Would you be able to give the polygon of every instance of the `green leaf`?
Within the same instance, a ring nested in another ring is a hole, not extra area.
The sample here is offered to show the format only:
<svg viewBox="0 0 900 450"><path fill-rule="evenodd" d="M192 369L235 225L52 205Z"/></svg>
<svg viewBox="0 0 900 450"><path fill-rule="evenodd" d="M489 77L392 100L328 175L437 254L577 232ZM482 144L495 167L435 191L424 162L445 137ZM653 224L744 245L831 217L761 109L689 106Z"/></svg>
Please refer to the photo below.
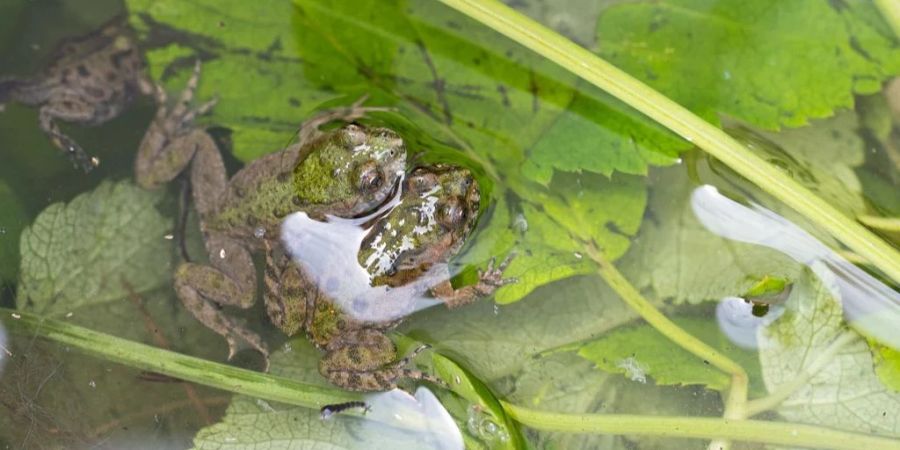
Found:
<svg viewBox="0 0 900 450"><path fill-rule="evenodd" d="M171 262L172 241L164 239L172 228L172 221L163 216L157 209L163 197L160 192L145 191L128 182L104 182L93 191L78 196L67 204L57 203L46 208L22 234L20 249L22 261L17 307L52 317L59 317L80 308L92 308L102 304L119 301L129 295L126 283L137 293L152 291L168 283L173 269Z"/></svg>
<svg viewBox="0 0 900 450"><path fill-rule="evenodd" d="M15 194L5 182L0 181L0 281L14 281L18 272L19 262L19 240L21 232L27 222L27 216Z"/></svg>
<svg viewBox="0 0 900 450"><path fill-rule="evenodd" d="M132 14L130 18L140 37L149 41L147 56L153 76L164 81L168 91L173 93L182 91L195 60L202 59L204 64L197 96L201 101L218 95L219 101L212 114L202 119L205 124L215 124L231 128L235 156L245 161L285 148L301 123L317 106L336 95L318 89L302 75L303 64L299 57L298 43L293 34L294 9L289 2L251 4L234 0L226 2L208 0L189 2L172 1L128 0L127 5ZM153 39L158 35L166 36L161 40Z"/></svg>
<svg viewBox="0 0 900 450"><path fill-rule="evenodd" d="M882 383L891 389L896 392L900 392L900 351L891 348L870 340L869 345L872 351L875 365L875 371Z"/></svg>
<svg viewBox="0 0 900 450"><path fill-rule="evenodd" d="M580 356L594 363L596 367L607 372L623 374L630 380L646 383L648 376L658 385L698 385L721 391L730 386L730 376L720 371L673 343L648 324L621 327L581 347L577 352ZM755 352L744 350L734 345L719 331L717 323L713 320L690 317L674 317L674 323L734 360L752 374L760 372ZM757 391L763 391L762 386L755 386ZM759 377L750 376L750 380L759 380Z"/></svg>
<svg viewBox="0 0 900 450"><path fill-rule="evenodd" d="M867 433L900 436L900 424L895 420L900 414L900 393L890 389L881 382L875 372L872 354L866 341L845 327L841 300L835 294L840 292L834 275L825 267L814 267L796 282L786 304L786 312L768 327L760 329L758 336L760 347L760 362L766 386L771 393L790 385L808 369L813 372L811 377L793 390L777 407L777 411L788 420L818 424Z"/></svg>
<svg viewBox="0 0 900 450"><path fill-rule="evenodd" d="M494 382L519 372L529 359L539 353L596 336L634 319L636 314L622 302L614 292L598 277L574 277L555 284L543 286L531 294L531 300L502 306L485 301L449 311L442 307L432 308L416 315L415 320L409 320L400 327L401 332L433 345L439 353L447 355L492 387Z"/></svg>
<svg viewBox="0 0 900 450"><path fill-rule="evenodd" d="M674 164L677 160L677 152L689 148L686 143L620 102L592 87L582 86L569 106L529 149L522 171L525 176L544 184L549 183L555 171L576 172L588 171L611 176L614 171L631 174L646 175L649 166L662 166Z"/></svg>
<svg viewBox="0 0 900 450"><path fill-rule="evenodd" d="M507 195L499 198L491 213L483 218L488 224L474 236L474 243L460 260L463 264L479 264L495 255L501 257L512 252L517 254L504 275L518 278L518 282L500 289L495 296L496 303L507 304L520 300L539 286L574 275L590 273L596 268L582 253L583 242L593 241L604 248L608 258L615 259L624 254L639 226L646 201L646 194L642 178L617 175L612 181L600 176L585 174L581 176L559 175L548 191L538 188L528 194L533 197L526 201Z"/></svg>
<svg viewBox="0 0 900 450"><path fill-rule="evenodd" d="M611 8L602 15L598 24L598 38L600 55L713 123L718 123L717 113L725 114L766 129L804 125L809 119L831 116L837 108L853 107L853 93L871 93L879 89L882 81L900 71L900 47L870 2L809 0L786 1L774 0L667 0L628 3Z"/></svg>

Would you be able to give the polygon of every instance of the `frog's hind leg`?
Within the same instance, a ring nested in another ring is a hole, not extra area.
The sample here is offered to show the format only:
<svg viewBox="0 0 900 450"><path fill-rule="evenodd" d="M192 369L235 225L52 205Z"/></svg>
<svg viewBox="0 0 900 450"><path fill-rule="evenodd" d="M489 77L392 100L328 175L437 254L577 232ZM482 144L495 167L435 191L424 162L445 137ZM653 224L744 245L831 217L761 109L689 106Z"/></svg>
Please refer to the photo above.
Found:
<svg viewBox="0 0 900 450"><path fill-rule="evenodd" d="M426 373L406 367L419 352L428 347L422 346L406 357L396 361L396 347L384 333L375 329L361 329L347 332L335 337L326 348L327 353L319 362L319 372L334 384L345 389L355 391L382 391L396 388L398 380L407 379L428 380L442 385L441 381Z"/></svg>
<svg viewBox="0 0 900 450"><path fill-rule="evenodd" d="M248 346L260 352L265 357L268 368L268 348L259 335L246 327L242 321L227 315L220 306L233 306L246 309L253 305L256 293L256 273L250 252L238 242L222 236L209 235L206 244L210 261L210 266L193 263L182 263L175 274L175 289L179 298L188 310L203 324L226 339L229 349L229 360L241 348Z"/></svg>
<svg viewBox="0 0 900 450"><path fill-rule="evenodd" d="M64 152L71 161L85 172L89 172L99 164L99 160L91 156L80 147L73 139L62 133L57 124L55 119L76 123L89 123L94 116L94 108L86 106L82 109L74 112L71 106L72 100L63 98L49 102L40 108L39 117L39 125L55 146Z"/></svg>

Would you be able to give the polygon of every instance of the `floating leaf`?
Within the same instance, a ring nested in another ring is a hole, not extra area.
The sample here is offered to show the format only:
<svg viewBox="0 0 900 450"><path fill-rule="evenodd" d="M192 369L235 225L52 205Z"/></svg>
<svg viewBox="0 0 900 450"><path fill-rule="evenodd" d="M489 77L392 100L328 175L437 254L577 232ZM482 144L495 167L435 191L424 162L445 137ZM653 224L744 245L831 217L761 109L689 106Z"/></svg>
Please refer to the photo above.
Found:
<svg viewBox="0 0 900 450"><path fill-rule="evenodd" d="M749 2L738 0L667 0L631 2L611 8L601 15L598 25L598 42L600 55L713 123L718 123L717 114L723 113L763 128L776 129L783 125L800 126L812 118L828 117L838 109L853 107L853 93L871 93L879 90L883 80L900 71L900 47L889 29L880 18L872 2L808 0L796 1L762 0Z"/></svg>
<svg viewBox="0 0 900 450"><path fill-rule="evenodd" d="M720 404L718 393L697 388L674 387L635 383L625 378L597 370L591 363L570 352L555 352L550 354L528 359L521 373L513 379L504 395L507 402L543 411L562 412L568 414L624 414L646 416L702 416L711 414L710 405ZM625 449L634 448L660 450L673 448L673 440L669 437L647 435L620 435L556 432L531 430L529 437L533 448L586 450L595 449ZM678 448L704 448L707 443L700 440L678 440L674 446Z"/></svg>

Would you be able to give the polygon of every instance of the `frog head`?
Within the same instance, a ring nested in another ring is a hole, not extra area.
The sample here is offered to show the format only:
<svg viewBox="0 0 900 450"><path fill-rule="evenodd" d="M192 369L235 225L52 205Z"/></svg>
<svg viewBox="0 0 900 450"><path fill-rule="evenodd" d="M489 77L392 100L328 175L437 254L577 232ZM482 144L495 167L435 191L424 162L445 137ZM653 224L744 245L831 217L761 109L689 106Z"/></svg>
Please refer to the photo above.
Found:
<svg viewBox="0 0 900 450"><path fill-rule="evenodd" d="M450 257L457 253L474 227L479 211L480 195L477 183L470 171L459 166L439 165L414 169L405 180L399 204L385 216L376 221L362 242L357 261L370 273L373 285L401 286L418 277L436 263L446 262Z"/></svg>
<svg viewBox="0 0 900 450"><path fill-rule="evenodd" d="M326 134L308 147L301 156L293 174L293 183L296 195L304 209L312 214L325 213L342 217L354 217L369 211L386 200L402 177L406 161L406 149L403 139L395 132L386 128L369 128L355 124L350 124Z"/></svg>

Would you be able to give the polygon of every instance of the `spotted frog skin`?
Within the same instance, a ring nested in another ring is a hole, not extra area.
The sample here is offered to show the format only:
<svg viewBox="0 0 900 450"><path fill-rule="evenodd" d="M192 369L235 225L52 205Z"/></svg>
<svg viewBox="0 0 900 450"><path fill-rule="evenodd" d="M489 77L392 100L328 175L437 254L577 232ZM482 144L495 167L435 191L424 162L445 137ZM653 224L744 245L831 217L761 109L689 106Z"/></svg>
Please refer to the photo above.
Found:
<svg viewBox="0 0 900 450"><path fill-rule="evenodd" d="M39 107L39 125L54 145L64 152L76 166L87 172L100 163L98 159L89 155L73 140L61 132L56 121L61 121L91 126L98 125L118 116L138 94L147 95L153 93L153 85L144 72L144 61L123 19L117 18L92 33L63 42L56 50L52 58L53 63L31 79L0 78L0 103L12 100L26 105Z"/></svg>
<svg viewBox="0 0 900 450"><path fill-rule="evenodd" d="M249 346L268 358L269 351L261 337L221 309L223 305L250 308L257 297L257 274L252 258L252 252L279 248L279 229L284 216L302 210L313 216L333 215L341 217L352 217L372 209L385 201L398 184L404 170L406 151L404 141L391 130L350 124L328 132L319 131L320 125L337 120L351 121L379 108L361 106L361 101L349 107L326 111L307 121L300 129L299 143L251 162L229 179L220 153L211 137L205 131L192 126L193 119L213 107L215 99L192 109L191 105L200 70L199 62L180 99L170 108L162 90L158 90L160 108L139 149L135 164L135 179L141 187L152 189L167 183L189 166L191 188L208 256L208 263L184 262L176 269L174 285L178 297L200 322L226 339L229 349L229 359L241 348Z"/></svg>
<svg viewBox="0 0 900 450"><path fill-rule="evenodd" d="M475 284L457 289L452 288L446 263L461 247L471 232L478 217L480 200L478 184L468 169L447 165L435 165L414 169L404 181L399 204L383 217L377 220L363 240L357 256L359 264L367 270L373 285L398 288L421 282L434 283L418 289L393 289L385 299L360 299L365 307L408 311L413 297L423 292L443 301L448 307L458 307L493 293L496 288L517 280L501 278L510 257L495 268L493 260ZM432 379L422 372L405 368L411 356L398 360L396 347L384 333L399 323L400 318L375 323L346 312L347 303L330 297L296 265L273 259L277 253L270 252L266 272L266 304L271 320L290 336L303 330L315 344L326 352L319 365L320 373L336 385L353 391L372 391L392 389L402 378ZM380 317L399 317L403 315L375 314Z"/></svg>

